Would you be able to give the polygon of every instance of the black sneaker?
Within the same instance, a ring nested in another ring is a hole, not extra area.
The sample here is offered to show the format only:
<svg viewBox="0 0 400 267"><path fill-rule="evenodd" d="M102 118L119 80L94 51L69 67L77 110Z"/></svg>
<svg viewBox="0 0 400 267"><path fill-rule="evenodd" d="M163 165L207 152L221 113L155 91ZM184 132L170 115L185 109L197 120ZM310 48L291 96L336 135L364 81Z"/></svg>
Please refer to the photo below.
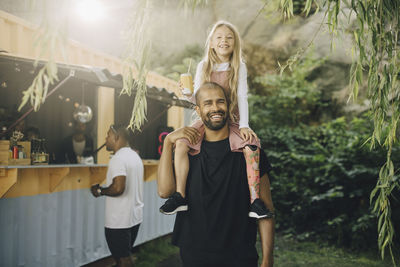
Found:
<svg viewBox="0 0 400 267"><path fill-rule="evenodd" d="M250 211L248 215L250 217L258 219L265 218L272 218L274 217L274 213L269 210L269 209L265 207L264 202L258 198L254 200L250 207Z"/></svg>
<svg viewBox="0 0 400 267"><path fill-rule="evenodd" d="M161 213L168 215L172 215L180 211L187 211L188 209L187 200L184 198L182 196L179 192L175 192L175 193L171 195L165 203L159 209Z"/></svg>

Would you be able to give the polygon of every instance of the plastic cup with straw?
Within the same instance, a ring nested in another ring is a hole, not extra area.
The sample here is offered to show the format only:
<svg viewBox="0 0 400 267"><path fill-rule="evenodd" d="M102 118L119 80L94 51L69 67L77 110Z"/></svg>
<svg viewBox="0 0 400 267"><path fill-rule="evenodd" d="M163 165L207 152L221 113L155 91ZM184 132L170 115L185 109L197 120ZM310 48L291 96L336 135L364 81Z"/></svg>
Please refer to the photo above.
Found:
<svg viewBox="0 0 400 267"><path fill-rule="evenodd" d="M193 81L192 76L190 72L191 65L192 61L192 59L190 59L189 65L187 73L184 73L180 75L180 81L181 83L183 88L182 93L185 95L192 95L194 90L193 85Z"/></svg>

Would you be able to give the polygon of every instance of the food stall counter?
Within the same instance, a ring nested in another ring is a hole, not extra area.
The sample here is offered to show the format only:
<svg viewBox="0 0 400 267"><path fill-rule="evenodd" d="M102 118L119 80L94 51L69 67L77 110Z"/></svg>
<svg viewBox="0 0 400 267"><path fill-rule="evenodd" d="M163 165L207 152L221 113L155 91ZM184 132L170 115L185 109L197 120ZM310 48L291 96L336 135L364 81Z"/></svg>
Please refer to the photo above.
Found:
<svg viewBox="0 0 400 267"><path fill-rule="evenodd" d="M82 189L86 188L89 189L92 184L103 183L106 181L107 164L94 164L90 165L78 164L63 164L61 165L30 165L12 166L8 165L0 166L0 198L9 198L25 196L32 196L40 194L48 194L61 191ZM159 160L143 160L144 168L144 177L145 181L150 181L156 179L158 164Z"/></svg>

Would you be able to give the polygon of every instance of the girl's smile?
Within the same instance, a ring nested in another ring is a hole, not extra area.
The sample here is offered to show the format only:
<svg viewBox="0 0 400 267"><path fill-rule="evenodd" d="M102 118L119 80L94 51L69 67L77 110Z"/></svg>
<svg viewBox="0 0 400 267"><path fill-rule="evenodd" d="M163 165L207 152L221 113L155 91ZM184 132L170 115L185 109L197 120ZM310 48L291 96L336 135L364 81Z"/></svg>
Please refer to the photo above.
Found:
<svg viewBox="0 0 400 267"><path fill-rule="evenodd" d="M235 43L234 36L233 32L227 27L226 26L222 26L218 28L217 28L214 33L211 40L211 48L213 48L222 64L224 62L229 62L230 58L231 54L232 55Z"/></svg>

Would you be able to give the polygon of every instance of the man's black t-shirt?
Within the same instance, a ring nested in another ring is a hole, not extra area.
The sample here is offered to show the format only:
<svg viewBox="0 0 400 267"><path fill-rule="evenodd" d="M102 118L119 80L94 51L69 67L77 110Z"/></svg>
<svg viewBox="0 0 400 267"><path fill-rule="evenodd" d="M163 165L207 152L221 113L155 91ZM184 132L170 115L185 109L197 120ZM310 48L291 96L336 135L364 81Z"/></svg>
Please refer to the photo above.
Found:
<svg viewBox="0 0 400 267"><path fill-rule="evenodd" d="M188 212L179 212L176 218L173 234L172 243L190 255L190 261L197 264L206 264L210 262L217 264L229 264L229 262L257 262L258 257L255 247L257 231L256 220L248 217L250 202L250 196L247 179L245 159L243 153L230 151L229 139L213 142L202 141L201 152L197 155L189 157L190 163L186 192L189 208ZM263 150L260 152L260 177L269 171L271 167Z"/></svg>

